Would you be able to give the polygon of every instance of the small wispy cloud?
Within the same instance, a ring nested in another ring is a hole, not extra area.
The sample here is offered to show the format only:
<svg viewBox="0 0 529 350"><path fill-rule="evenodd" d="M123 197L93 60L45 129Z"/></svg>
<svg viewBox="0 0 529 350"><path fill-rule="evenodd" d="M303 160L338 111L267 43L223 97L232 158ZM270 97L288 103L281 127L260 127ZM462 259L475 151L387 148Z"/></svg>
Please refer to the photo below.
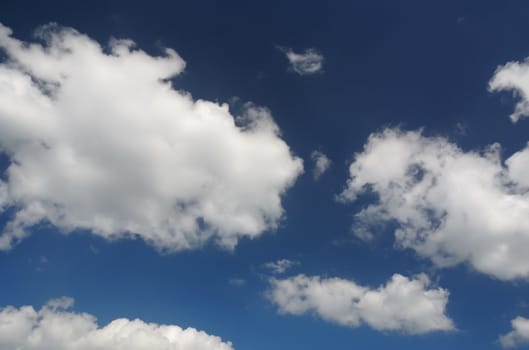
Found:
<svg viewBox="0 0 529 350"><path fill-rule="evenodd" d="M95 255L99 255L100 253L100 249L97 247L91 244L89 246L89 250Z"/></svg>
<svg viewBox="0 0 529 350"><path fill-rule="evenodd" d="M263 266L270 271L275 274L281 274L285 272L292 267L300 265L300 263L299 262L286 259L281 259L274 262L269 262L264 264Z"/></svg>
<svg viewBox="0 0 529 350"><path fill-rule="evenodd" d="M294 52L291 48L279 46L278 49L285 54L290 64L290 69L300 75L311 75L317 73L322 72L323 66L324 57L318 50L313 48L305 49L303 52L299 53Z"/></svg>
<svg viewBox="0 0 529 350"><path fill-rule="evenodd" d="M230 278L228 282L231 286L239 288L244 286L246 284L246 280L245 280L241 278Z"/></svg>
<svg viewBox="0 0 529 350"><path fill-rule="evenodd" d="M320 176L328 170L332 163L330 159L323 153L320 151L316 150L311 153L311 159L314 163L313 174L313 176L315 180L319 179Z"/></svg>

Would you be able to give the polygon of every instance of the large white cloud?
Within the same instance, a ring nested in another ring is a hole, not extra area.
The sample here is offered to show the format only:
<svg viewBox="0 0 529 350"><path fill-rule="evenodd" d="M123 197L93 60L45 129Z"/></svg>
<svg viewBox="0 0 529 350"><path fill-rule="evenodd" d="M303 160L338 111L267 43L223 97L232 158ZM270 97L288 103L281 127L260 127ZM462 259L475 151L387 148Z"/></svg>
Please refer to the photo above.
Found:
<svg viewBox="0 0 529 350"><path fill-rule="evenodd" d="M33 350L234 350L230 342L223 342L220 338L192 328L183 329L174 325L160 325L153 323L146 323L141 320L117 319L102 328L98 325L95 317L85 313L76 313L68 310L72 305L73 300L65 298L51 302L39 310L35 310L32 306L24 306L19 308L7 307L0 309L0 348L8 350L16 349Z"/></svg>
<svg viewBox="0 0 529 350"><path fill-rule="evenodd" d="M493 77L489 83L489 90L493 91L512 90L519 96L520 100L515 106L515 110L510 117L513 122L517 122L521 118L529 117L529 60L527 59L522 62L509 62L504 65L498 67Z"/></svg>
<svg viewBox="0 0 529 350"><path fill-rule="evenodd" d="M504 335L500 336L499 340L502 346L506 348L510 348L515 347L526 344L529 344L529 319L524 318L519 316L515 318L511 321L512 331Z"/></svg>
<svg viewBox="0 0 529 350"><path fill-rule="evenodd" d="M400 331L411 334L418 334L436 331L447 331L455 329L452 320L446 316L445 309L449 294L447 290L440 288L432 288L428 277L422 274L411 279L396 273L386 284L376 288L361 286L350 280L335 278L308 277L304 275L300 275L280 280L272 278L269 298L278 306L281 313L299 315L308 312L313 312L325 320L346 326L355 327L365 324L377 330L386 331Z"/></svg>
<svg viewBox="0 0 529 350"><path fill-rule="evenodd" d="M8 179L0 183L0 209L16 208L16 214L6 226L0 241L0 249L8 249L27 234L28 228L41 222L49 222L65 232L83 228L106 238L138 236L161 249L172 251L195 248L211 238L224 247L232 248L240 237L256 237L266 230L275 228L283 213L281 197L302 171L302 161L291 153L267 109L249 105L241 117L233 118L225 104L193 99L187 92L174 90L168 80L183 71L185 63L174 50L167 49L164 56L155 57L135 48L131 40L111 40L108 48L102 48L97 42L71 29L50 25L38 30L38 36L44 43L26 43L13 38L10 29L0 25L0 47L8 57L0 66L0 150L8 156L10 163L5 175Z"/></svg>
<svg viewBox="0 0 529 350"><path fill-rule="evenodd" d="M424 137L420 132L408 132L392 129L388 129L371 135L363 151L356 155L350 167L350 178L342 197L347 200L355 200L357 196L367 191L371 191L378 195L378 201L369 205L355 215L355 232L361 237L369 239L383 223L396 223L395 240L397 246L414 249L419 255L429 258L438 266L444 267L466 262L480 272L505 280L529 277L529 181L529 146L512 155L503 163L500 156L500 146L495 144L480 152L475 151L465 152L443 137Z"/></svg>

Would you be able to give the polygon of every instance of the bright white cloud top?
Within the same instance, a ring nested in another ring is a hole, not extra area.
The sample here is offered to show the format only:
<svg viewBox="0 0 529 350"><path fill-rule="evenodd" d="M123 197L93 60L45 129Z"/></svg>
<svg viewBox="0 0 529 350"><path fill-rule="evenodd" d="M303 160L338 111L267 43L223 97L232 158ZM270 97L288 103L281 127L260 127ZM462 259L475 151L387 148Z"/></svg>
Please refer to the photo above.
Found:
<svg viewBox="0 0 529 350"><path fill-rule="evenodd" d="M489 83L489 90L492 91L513 90L521 100L515 105L515 110L510 117L513 122L517 122L519 119L529 117L529 59L522 62L509 62L502 66L498 67L493 77Z"/></svg>
<svg viewBox="0 0 529 350"><path fill-rule="evenodd" d="M109 239L137 236L162 250L175 251L194 248L211 239L226 248L233 248L240 237L256 237L277 225L283 214L281 197L303 170L302 160L292 155L268 109L249 106L243 115L236 118L229 113L228 105L193 99L188 93L174 90L168 80L182 72L186 64L175 51L166 48L164 56L154 57L134 47L131 40L111 40L106 49L92 39L69 28L46 26L36 32L44 44L22 42L14 38L10 29L0 25L0 47L8 58L0 67L0 150L10 159L4 182L0 181L0 210L16 207L16 214L5 227L0 242L0 249L9 249L27 234L30 227L47 221L66 233L82 228Z"/></svg>
<svg viewBox="0 0 529 350"><path fill-rule="evenodd" d="M323 175L330 167L332 163L330 159L322 152L317 150L316 150L311 153L311 159L314 163L313 176L315 180L319 179L321 175Z"/></svg>
<svg viewBox="0 0 529 350"><path fill-rule="evenodd" d="M290 64L290 68L296 73L300 75L310 75L321 72L323 68L323 62L324 58L322 54L317 50L312 48L311 49L307 49L300 53L296 53L290 48L279 47L280 49L286 56Z"/></svg>
<svg viewBox="0 0 529 350"><path fill-rule="evenodd" d="M90 314L73 312L69 310L73 303L72 299L65 298L58 300L52 301L38 311L30 306L24 306L19 308L7 307L0 309L0 349L48 350L196 350L234 350L230 342L223 342L220 338L192 328L183 329L174 325L160 325L153 323L146 323L141 320L116 319L104 327L99 327L96 318Z"/></svg>
<svg viewBox="0 0 529 350"><path fill-rule="evenodd" d="M451 319L446 316L445 309L449 294L447 290L440 288L431 288L429 279L424 273L411 279L396 273L386 284L376 288L361 286L350 280L335 278L308 277L304 275L300 275L282 280L272 279L269 297L278 307L280 313L297 315L312 312L325 320L346 326L355 327L365 324L379 331L399 331L410 334L418 334L436 331L447 331L454 330L454 325Z"/></svg>
<svg viewBox="0 0 529 350"><path fill-rule="evenodd" d="M506 348L511 348L527 344L529 344L529 319L522 317L517 317L511 321L512 331L504 335L500 336L499 340L502 346Z"/></svg>
<svg viewBox="0 0 529 350"><path fill-rule="evenodd" d="M414 249L420 256L429 258L440 268L467 262L476 270L503 280L529 278L529 260L527 256L529 243L529 146L512 155L503 163L500 156L500 146L495 144L480 152L465 152L442 137L425 137L419 132L408 132L392 129L387 129L379 133L372 134L362 152L357 154L350 167L350 178L342 197L346 200L354 200L365 191L373 191L380 199L356 214L354 231L361 237L368 239L387 221L399 224L394 233L397 246Z"/></svg>

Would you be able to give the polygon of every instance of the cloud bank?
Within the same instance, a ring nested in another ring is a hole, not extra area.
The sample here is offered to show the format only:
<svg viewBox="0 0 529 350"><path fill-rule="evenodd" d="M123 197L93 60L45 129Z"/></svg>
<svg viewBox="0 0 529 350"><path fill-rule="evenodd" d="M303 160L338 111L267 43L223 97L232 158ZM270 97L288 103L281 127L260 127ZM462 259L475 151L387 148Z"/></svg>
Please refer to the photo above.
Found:
<svg viewBox="0 0 529 350"><path fill-rule="evenodd" d="M300 53L296 53L290 48L280 47L279 49L284 53L288 60L290 64L290 68L296 73L300 75L310 75L321 72L323 68L323 62L324 58L322 54L315 49L307 49Z"/></svg>
<svg viewBox="0 0 529 350"><path fill-rule="evenodd" d="M16 210L0 238L0 249L9 249L28 234L28 228L46 221L66 233L79 229L107 238L139 237L162 250L173 251L195 248L212 239L223 247L233 248L240 237L255 237L276 227L283 214L281 198L302 171L302 160L292 155L268 109L248 105L244 114L236 118L229 113L228 105L193 99L187 92L174 90L169 80L183 71L185 63L173 49L166 49L163 56L154 57L136 48L131 40L111 40L108 47L101 47L96 41L70 28L49 25L37 30L37 43L26 43L13 38L10 28L0 25L0 48L8 58L0 65L0 151L8 156L9 164L0 183L0 211L10 208Z"/></svg>
<svg viewBox="0 0 529 350"><path fill-rule="evenodd" d="M398 225L394 233L396 246L414 249L419 255L430 259L439 267L452 266L461 263L467 263L480 272L505 280L529 277L529 260L527 254L529 245L529 146L511 156L503 163L500 156L500 146L495 144L480 152L465 152L446 139L438 137L425 137L418 131L406 132L394 129L388 129L371 135L362 152L357 153L350 167L350 178L341 198L352 201L364 192L372 192L378 196L378 201L369 205L355 215L355 231L357 235L366 239L372 238L382 223L393 223Z"/></svg>
<svg viewBox="0 0 529 350"><path fill-rule="evenodd" d="M141 320L117 319L102 327L98 326L96 318L90 314L73 312L68 310L73 305L73 299L64 298L52 301L38 311L29 305L18 308L8 306L0 310L0 349L48 350L234 350L230 342L223 342L220 338L192 328L183 329L174 325L160 325L153 323L146 323Z"/></svg>
<svg viewBox="0 0 529 350"><path fill-rule="evenodd" d="M410 334L418 334L436 331L447 331L455 329L453 323L445 314L445 308L448 301L448 291L441 288L430 288L430 282L427 276L422 274L410 279L396 273L386 284L376 288L361 286L352 281L336 278L309 277L304 275L300 275L282 280L272 279L269 294L269 299L278 306L280 313L297 315L312 312L325 320L346 326L355 327L365 324L379 331L400 331Z"/></svg>

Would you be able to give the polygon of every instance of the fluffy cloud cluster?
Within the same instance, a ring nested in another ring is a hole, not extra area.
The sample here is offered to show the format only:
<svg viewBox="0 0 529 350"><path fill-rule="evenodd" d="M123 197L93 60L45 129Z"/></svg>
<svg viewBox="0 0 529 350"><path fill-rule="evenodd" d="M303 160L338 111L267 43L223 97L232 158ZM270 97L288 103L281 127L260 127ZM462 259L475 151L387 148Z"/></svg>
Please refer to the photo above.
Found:
<svg viewBox="0 0 529 350"><path fill-rule="evenodd" d="M375 289L361 286L352 281L338 278L324 278L301 275L282 280L272 279L269 297L278 306L281 313L298 315L308 312L313 312L325 320L346 326L355 327L365 324L377 330L386 331L400 331L410 334L417 334L435 331L447 331L455 329L453 323L445 314L445 308L448 301L448 291L440 288L430 288L430 282L427 276L423 274L411 279L396 273L386 284Z"/></svg>
<svg viewBox="0 0 529 350"><path fill-rule="evenodd" d="M140 320L116 319L104 327L99 327L94 316L84 313L76 313L68 310L72 305L73 299L62 299L51 302L37 311L31 305L18 308L10 307L0 309L0 349L48 350L215 350L233 350L231 343L222 341L219 337L210 335L192 328L183 329L173 325L160 325L152 323L146 323Z"/></svg>
<svg viewBox="0 0 529 350"><path fill-rule="evenodd" d="M315 180L319 179L321 175L327 171L331 165L332 163L330 159L323 153L320 151L316 150L311 153L311 159L314 163L313 176Z"/></svg>
<svg viewBox="0 0 529 350"><path fill-rule="evenodd" d="M391 129L371 135L363 151L357 154L350 167L350 179L342 197L347 200L355 200L362 192L371 191L378 195L378 201L366 207L355 216L355 231L360 237L371 238L374 230L380 229L381 223L396 223L395 238L397 246L413 249L420 255L431 259L436 265L443 267L468 262L478 271L505 280L529 277L529 260L527 254L529 245L529 146L512 155L503 163L500 156L500 146L495 144L480 152L465 152L444 138L423 136L420 132L407 132Z"/></svg>
<svg viewBox="0 0 529 350"><path fill-rule="evenodd" d="M509 62L502 66L498 67L493 77L489 83L489 90L493 91L512 90L519 96L520 100L515 106L515 110L510 117L513 122L517 122L520 118L529 117L529 60L522 62Z"/></svg>
<svg viewBox="0 0 529 350"><path fill-rule="evenodd" d="M224 247L233 248L240 237L256 237L266 230L275 228L283 213L281 197L302 171L302 160L292 155L267 109L249 106L241 117L231 116L227 105L193 99L188 93L174 90L169 79L183 71L185 64L175 51L167 49L162 57L154 57L134 47L131 40L111 40L108 49L74 30L51 25L36 32L42 43L26 43L13 38L10 28L0 25L0 46L7 58L0 65L0 149L10 160L0 185L0 211L16 207L14 217L4 228L0 243L0 249L8 249L27 234L28 228L42 222L48 222L65 232L82 229L110 239L136 235L160 249L171 251L195 248L211 238Z"/></svg>
<svg viewBox="0 0 529 350"><path fill-rule="evenodd" d="M280 47L279 49L285 54L290 64L290 68L296 73L300 75L309 75L317 73L322 71L324 56L315 49L307 49L303 52L299 53L294 52L291 48Z"/></svg>
<svg viewBox="0 0 529 350"><path fill-rule="evenodd" d="M506 348L510 348L529 343L529 319L521 317L517 317L511 321L511 323L513 330L507 334L503 335L499 338L501 345Z"/></svg>

